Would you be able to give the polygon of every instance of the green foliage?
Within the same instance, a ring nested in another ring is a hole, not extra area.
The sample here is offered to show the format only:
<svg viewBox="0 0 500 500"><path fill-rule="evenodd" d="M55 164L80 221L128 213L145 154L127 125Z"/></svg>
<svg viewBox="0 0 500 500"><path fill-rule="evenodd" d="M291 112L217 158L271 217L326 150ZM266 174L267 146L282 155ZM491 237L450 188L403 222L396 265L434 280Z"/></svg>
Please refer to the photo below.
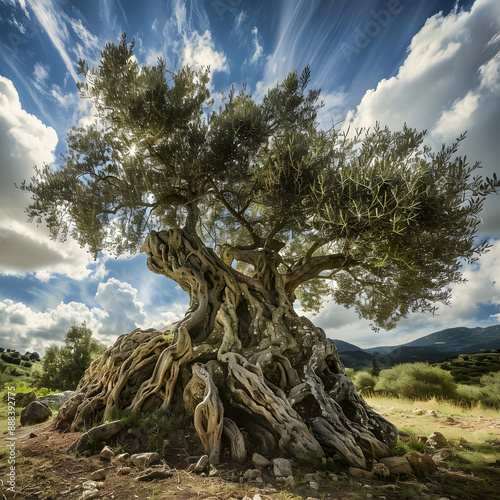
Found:
<svg viewBox="0 0 500 500"><path fill-rule="evenodd" d="M380 373L381 370L375 358L372 358L371 362L370 375L373 377L378 377Z"/></svg>
<svg viewBox="0 0 500 500"><path fill-rule="evenodd" d="M486 353L481 353L465 355L461 355L447 359L439 365L441 368L450 372L457 383L467 385L480 385L482 377L487 374L500 372L500 353L496 352L490 352Z"/></svg>
<svg viewBox="0 0 500 500"><path fill-rule="evenodd" d="M397 455L401 456L407 453L408 453L409 449L406 445L406 443L402 442L398 436L397 442L393 449L394 454Z"/></svg>
<svg viewBox="0 0 500 500"><path fill-rule="evenodd" d="M170 447L177 440L183 441L186 434L195 434L191 428L187 433L187 427L185 418L181 415L174 415L160 410L150 414L139 412L134 412L118 410L112 413L112 420L121 419L124 425L130 428L137 439L140 445L150 451L165 455L170 451Z"/></svg>
<svg viewBox="0 0 500 500"><path fill-rule="evenodd" d="M243 88L238 92L233 86L219 109L205 113L210 99L208 70L184 67L172 73L161 59L156 66L140 66L124 33L119 45L107 44L95 69L80 61L78 70L86 80L78 86L83 97L91 100L97 111L99 123L69 130L68 151L62 166L55 171L46 165L35 170L35 175L20 187L33 195L27 211L30 221L46 222L54 239L72 237L95 255L103 249L118 254L138 252L149 230L177 226L197 235L229 259L238 261L237 270L244 272L250 261L277 262L290 299L300 299L302 307L317 310L328 294L345 307L351 307L378 327L391 328L410 312L434 310L435 301L449 302L448 284L461 281L460 265L465 260L472 261L486 251L487 244L475 242L483 200L500 186L500 181L473 175L479 164L470 166L455 153L464 137L434 153L423 145L425 134L405 126L397 133L380 126L350 134L337 129L321 130L316 120L320 105L320 90L307 90L311 71L293 72L269 91L259 103Z"/></svg>
<svg viewBox="0 0 500 500"><path fill-rule="evenodd" d="M56 390L74 390L85 371L89 366L92 360L99 356L106 348L92 337L92 331L86 327L84 322L81 326L73 325L66 333L63 347L59 347L55 345L48 347L43 358L41 372L37 373L36 382L39 387L47 387Z"/></svg>
<svg viewBox="0 0 500 500"><path fill-rule="evenodd" d="M489 374L483 375L480 380L480 386L459 384L457 388L457 399L463 404L470 406L480 405L484 407L500 408L500 372L497 372Z"/></svg>
<svg viewBox="0 0 500 500"><path fill-rule="evenodd" d="M361 371L356 373L353 380L356 388L360 394L368 395L373 394L375 387L377 383L377 379L368 372Z"/></svg>
<svg viewBox="0 0 500 500"><path fill-rule="evenodd" d="M427 400L433 397L444 398L455 398L457 386L452 377L449 373L439 368L423 363L415 363L399 365L381 372L375 388L376 391L405 398Z"/></svg>

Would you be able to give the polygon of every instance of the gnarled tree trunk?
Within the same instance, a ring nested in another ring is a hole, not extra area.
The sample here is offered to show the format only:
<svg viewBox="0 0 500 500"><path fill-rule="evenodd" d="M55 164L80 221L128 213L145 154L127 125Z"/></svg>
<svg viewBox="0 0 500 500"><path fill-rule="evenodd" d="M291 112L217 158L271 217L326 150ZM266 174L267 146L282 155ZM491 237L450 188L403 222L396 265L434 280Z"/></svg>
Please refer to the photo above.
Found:
<svg viewBox="0 0 500 500"><path fill-rule="evenodd" d="M151 233L142 248L148 255L148 268L176 281L190 295L190 306L184 318L165 332L154 330L136 330L119 338L114 345L92 364L79 384L78 391L86 396L73 405L69 416L72 430L81 429L85 423L97 416L105 422L113 408L147 411L161 410L182 412L193 417L196 430L212 463L219 463L222 435L230 440L233 460L244 461L246 452L240 429L244 429L261 449L276 450L293 457L307 458L338 454L350 465L365 468L372 459L390 455L397 438L397 429L367 405L346 376L334 343L307 319L296 314L293 308L293 283L277 271L279 257L272 252L228 249L220 258L197 237L178 229ZM231 265L234 258L253 265L253 275L239 272Z"/></svg>

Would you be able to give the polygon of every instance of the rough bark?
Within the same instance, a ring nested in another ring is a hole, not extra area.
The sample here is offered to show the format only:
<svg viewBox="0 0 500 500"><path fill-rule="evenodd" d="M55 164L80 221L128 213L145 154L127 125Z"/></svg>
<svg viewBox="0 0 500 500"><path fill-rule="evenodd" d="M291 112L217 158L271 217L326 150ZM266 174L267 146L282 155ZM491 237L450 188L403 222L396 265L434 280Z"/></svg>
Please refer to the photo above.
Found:
<svg viewBox="0 0 500 500"><path fill-rule="evenodd" d="M180 412L193 418L196 429L212 464L221 460L221 441L228 440L233 458L243 462L247 453L240 429L244 430L260 451L278 449L280 454L309 459L338 453L350 466L366 468L372 459L390 455L397 438L397 429L370 408L356 392L352 383L346 376L334 343L307 319L296 314L293 308L293 293L298 277L296 272L288 279L278 272L279 255L271 251L227 249L220 257L196 236L180 229L151 233L142 248L148 255L148 268L176 281L190 296L190 306L184 318L166 331L138 330L123 336L89 367L76 391L86 394L77 404L69 405L73 411L59 427L69 426L73 430L82 429L90 420L109 420L113 408L146 411ZM253 265L253 274L239 272L230 265L234 259Z"/></svg>

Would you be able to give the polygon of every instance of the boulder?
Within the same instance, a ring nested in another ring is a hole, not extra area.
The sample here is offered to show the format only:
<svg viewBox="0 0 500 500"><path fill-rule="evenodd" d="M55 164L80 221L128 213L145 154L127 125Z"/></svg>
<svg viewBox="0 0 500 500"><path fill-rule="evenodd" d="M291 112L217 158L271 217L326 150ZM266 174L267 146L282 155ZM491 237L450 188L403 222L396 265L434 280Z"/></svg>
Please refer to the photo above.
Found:
<svg viewBox="0 0 500 500"><path fill-rule="evenodd" d="M40 423L45 421L49 419L52 415L52 411L46 404L36 401L32 401L22 410L21 415L20 421L21 425L32 425Z"/></svg>
<svg viewBox="0 0 500 500"><path fill-rule="evenodd" d="M77 394L75 391L63 391L65 392L51 394L44 396L39 397L38 400L47 404L48 405L61 405Z"/></svg>
<svg viewBox="0 0 500 500"><path fill-rule="evenodd" d="M449 448L443 448L438 451L432 455L432 459L435 463L440 464L449 460L453 458L453 451Z"/></svg>
<svg viewBox="0 0 500 500"><path fill-rule="evenodd" d="M109 422L93 428L80 436L67 450L68 453L75 453L77 454L82 453L92 447L93 443L106 442L112 437L122 431L124 427L121 421L116 421L112 422Z"/></svg>
<svg viewBox="0 0 500 500"><path fill-rule="evenodd" d="M365 470L363 469L353 467L349 467L349 474L354 477L361 479L370 480L374 479L374 472Z"/></svg>
<svg viewBox="0 0 500 500"><path fill-rule="evenodd" d="M64 403L59 409L57 415L55 419L54 427L58 430L64 431L69 430L73 421L74 417L79 406L83 402L85 395L82 393L78 393L73 396Z"/></svg>
<svg viewBox="0 0 500 500"><path fill-rule="evenodd" d="M379 478L384 479L388 478L390 475L390 471L388 467L385 464L381 463L375 462L372 467L372 471L375 477Z"/></svg>
<svg viewBox="0 0 500 500"><path fill-rule="evenodd" d="M273 468L273 472L276 477L287 477L293 474L291 464L289 460L282 458L276 458L272 460Z"/></svg>
<svg viewBox="0 0 500 500"><path fill-rule="evenodd" d="M157 453L153 452L149 452L145 453L133 454L130 458L131 463L135 466L141 468L145 468L161 460L161 456Z"/></svg>
<svg viewBox="0 0 500 500"><path fill-rule="evenodd" d="M437 449L438 448L445 448L449 447L449 445L445 437L439 432L435 432L428 436L426 443L426 446Z"/></svg>
<svg viewBox="0 0 500 500"><path fill-rule="evenodd" d="M262 474L261 470L257 469L249 469L244 473L243 477L248 480L254 480L258 477L260 477L263 475Z"/></svg>
<svg viewBox="0 0 500 500"><path fill-rule="evenodd" d="M391 476L397 476L401 474L406 474L413 475L413 470L408 460L404 457L393 456L393 457L380 458L379 462L387 466L390 472Z"/></svg>
<svg viewBox="0 0 500 500"><path fill-rule="evenodd" d="M434 461L430 456L419 452L413 451L404 455L404 458L406 458L411 466L415 474L421 476L425 476L433 474L437 469L437 467Z"/></svg>
<svg viewBox="0 0 500 500"><path fill-rule="evenodd" d="M33 391L29 392L22 393L24 392L16 393L15 396L15 403L16 407L20 408L24 408L25 407L30 403L36 400L37 398L36 393Z"/></svg>
<svg viewBox="0 0 500 500"><path fill-rule="evenodd" d="M262 470L266 469L271 463L268 459L261 455L257 453L254 453L252 457L252 461L255 467L256 468Z"/></svg>

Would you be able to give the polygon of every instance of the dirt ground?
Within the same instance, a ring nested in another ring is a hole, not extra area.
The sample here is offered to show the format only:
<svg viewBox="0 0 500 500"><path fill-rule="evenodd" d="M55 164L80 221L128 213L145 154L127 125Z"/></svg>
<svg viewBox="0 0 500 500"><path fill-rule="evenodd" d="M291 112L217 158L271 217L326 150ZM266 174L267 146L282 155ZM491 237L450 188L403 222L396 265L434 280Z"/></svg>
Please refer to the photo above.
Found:
<svg viewBox="0 0 500 500"><path fill-rule="evenodd" d="M316 470L302 471L296 476L296 485L286 490L274 483L261 484L244 482L241 476L246 469L254 467L250 463L238 468L228 464L221 465L214 476L202 476L187 472L186 465L197 459L187 454L167 457L167 464L172 470L172 477L165 479L141 482L136 479L140 471L134 468L130 474L122 475L119 470L125 465L114 458L109 462L100 461L98 454L87 457L76 457L67 453L67 449L82 433L60 433L52 429L52 425L49 421L32 427L18 427L15 432L15 494L7 490L10 470L8 459L12 456L4 451L0 462L0 499L13 498L26 500L87 499L95 498L104 499L129 500L163 499L241 500L245 497L264 500L290 500L310 498L344 500L371 498L382 500L413 498L436 500L445 498L462 500L469 499L493 500L500 497L500 471L497 464L491 464L491 474L485 479L471 473L441 469L431 478L417 480L413 478L401 478L397 481L361 481L341 472L337 478L322 481L319 490L310 489L308 482L299 480L302 474ZM500 419L472 419L436 424L436 430L443 430L446 426L461 427L465 436L470 428L488 430L497 429L500 434ZM91 473L105 468L106 479L98 481L99 491L84 493L83 484L91 479ZM8 443L6 434L0 437L0 450L5 450Z"/></svg>

